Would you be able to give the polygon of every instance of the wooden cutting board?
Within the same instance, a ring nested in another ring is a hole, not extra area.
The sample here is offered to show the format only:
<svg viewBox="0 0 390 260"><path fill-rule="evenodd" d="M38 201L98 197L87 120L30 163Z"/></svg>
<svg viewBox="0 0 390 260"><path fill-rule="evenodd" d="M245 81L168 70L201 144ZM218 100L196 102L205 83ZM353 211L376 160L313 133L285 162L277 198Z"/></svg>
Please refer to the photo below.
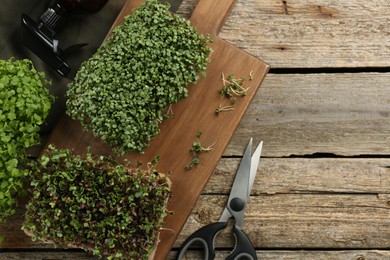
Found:
<svg viewBox="0 0 390 260"><path fill-rule="evenodd" d="M218 38L218 33L234 4L235 0L200 0L190 19L193 26L197 28L200 33L212 35L213 41L212 47L213 51L210 57L211 62L208 66L206 78L201 78L197 84L189 86L189 97L172 106L174 117L161 122L161 132L151 143L144 154L130 153L123 157L133 161L150 162L157 154L161 158L156 170L169 174L172 182L172 198L168 209L174 212L165 219L167 229L162 230L160 234L160 242L157 249L155 259L164 259L174 243L194 205L222 155L251 100L256 93L268 70L269 66L260 60ZM80 154L85 154L87 147L90 146L95 154L113 155L109 147L89 132L84 132L79 123L64 115L59 121L48 140L48 144L54 144L59 148L69 148ZM221 78L222 72L226 75L233 74L238 78L246 76L245 87L249 88L247 96L238 98L233 111L215 113L216 108L221 104L230 104L217 92L223 85ZM185 166L192 160L190 149L193 141L199 141L205 146L215 143L212 151L200 155L201 164L191 170L185 170ZM129 0L123 8L113 26L114 27L123 21L123 17L140 4L141 0ZM199 139L196 135L198 130L203 133ZM250 72L253 76L253 80L249 80Z"/></svg>

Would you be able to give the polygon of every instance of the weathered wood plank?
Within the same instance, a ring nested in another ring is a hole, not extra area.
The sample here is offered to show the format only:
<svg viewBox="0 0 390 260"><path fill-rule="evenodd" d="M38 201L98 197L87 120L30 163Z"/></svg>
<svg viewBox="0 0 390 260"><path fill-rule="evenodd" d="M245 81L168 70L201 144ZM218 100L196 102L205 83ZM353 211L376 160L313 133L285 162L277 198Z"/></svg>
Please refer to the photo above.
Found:
<svg viewBox="0 0 390 260"><path fill-rule="evenodd" d="M252 196L247 207L244 229L255 247L268 248L390 248L390 197L386 195L303 195L280 194L265 196ZM217 221L227 200L227 196L211 196L203 195L199 200L177 240L175 245L179 246L190 234L202 226ZM234 248L234 239L227 234L217 240L217 246Z"/></svg>
<svg viewBox="0 0 390 260"><path fill-rule="evenodd" d="M321 0L310 1L302 0L287 1L251 0L238 0L236 4L219 35L223 39L267 62L274 68L347 67L378 67L389 66L390 44L390 32L387 25L390 21L390 2L383 0L376 0L372 1L358 0L353 1ZM178 12L187 18L198 0L184 0Z"/></svg>
<svg viewBox="0 0 390 260"><path fill-rule="evenodd" d="M253 136L255 140L264 140L263 156L278 156L301 155L319 153L328 153L351 156L356 155L367 155L390 154L390 73L349 73L345 74L268 74L260 90L252 101L250 106L238 127L224 155L242 155L248 137Z"/></svg>
<svg viewBox="0 0 390 260"><path fill-rule="evenodd" d="M307 194L313 193L322 194L340 193L375 194L390 194L390 159L359 159L355 158L351 159L335 158L312 159L292 158L285 159L277 158L262 158L260 164L253 188L252 195L273 194L290 194L288 193ZM231 159L225 158L220 161L202 194L229 194L240 159Z"/></svg>
<svg viewBox="0 0 390 260"><path fill-rule="evenodd" d="M339 251L293 251L285 250L266 251L258 250L257 255L259 259L270 260L294 260L298 259L303 260L363 260L367 259L374 260L386 260L390 258L390 251L384 250L355 250L347 251L349 250ZM92 260L97 258L85 253L72 251L70 252L63 251L53 252L0 252L0 259L9 260L48 260L46 259L55 260L70 260L74 259L81 260ZM225 256L230 252L224 251L217 251L215 260L225 259ZM186 260L199 260L199 253L190 253L186 255ZM173 251L168 255L167 260L174 260L177 252Z"/></svg>

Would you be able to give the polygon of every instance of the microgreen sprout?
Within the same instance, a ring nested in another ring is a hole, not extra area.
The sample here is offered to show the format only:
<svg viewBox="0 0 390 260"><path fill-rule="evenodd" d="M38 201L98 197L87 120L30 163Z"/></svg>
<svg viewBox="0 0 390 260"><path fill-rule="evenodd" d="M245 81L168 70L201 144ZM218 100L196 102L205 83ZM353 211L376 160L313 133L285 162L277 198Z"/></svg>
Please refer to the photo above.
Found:
<svg viewBox="0 0 390 260"><path fill-rule="evenodd" d="M194 155L192 158L191 162L187 165L185 167L186 170L190 170L196 166L200 164L200 160L198 155Z"/></svg>
<svg viewBox="0 0 390 260"><path fill-rule="evenodd" d="M194 141L192 144L191 152L192 151L196 153L206 152L211 151L215 143L207 147L203 147L201 142L199 141Z"/></svg>
<svg viewBox="0 0 390 260"><path fill-rule="evenodd" d="M222 108L221 103L217 109L216 107L215 113L218 114L221 112L231 111L235 109L234 108L232 105L223 106Z"/></svg>
<svg viewBox="0 0 390 260"><path fill-rule="evenodd" d="M239 79L236 79L233 74L229 74L226 79L224 73L222 73L223 88L220 91L220 93L225 95L229 97L232 97L233 95L238 96L245 96L247 93L248 88L244 88L243 85L245 81L245 78L243 77Z"/></svg>
<svg viewBox="0 0 390 260"><path fill-rule="evenodd" d="M151 162L152 165L157 165L158 164L160 160L160 156L158 155L156 155Z"/></svg>
<svg viewBox="0 0 390 260"><path fill-rule="evenodd" d="M203 147L202 143L199 141L194 141L192 144L190 151L194 154L193 155L191 162L185 167L186 170L190 170L194 167L200 164L200 157L199 159L200 154L204 152L208 152L212 150L214 145L215 145L216 141L212 144L206 147ZM198 137L200 137L199 135Z"/></svg>
<svg viewBox="0 0 390 260"><path fill-rule="evenodd" d="M249 88L244 88L245 77L242 77L238 79L232 74L229 74L226 78L224 73L222 71L221 76L223 87L217 91L221 94L221 96L227 99L230 99L230 105L225 105L223 106L220 102L220 105L216 108L215 112L217 115L221 112L234 110L234 104L236 104L237 98L235 97L246 96ZM249 74L249 80L253 80L253 72L252 70Z"/></svg>
<svg viewBox="0 0 390 260"><path fill-rule="evenodd" d="M172 234L170 235L173 235L175 234L175 230L174 230L170 228L167 228L164 227L160 228L160 231L168 231ZM169 212L166 214L170 214L173 212Z"/></svg>

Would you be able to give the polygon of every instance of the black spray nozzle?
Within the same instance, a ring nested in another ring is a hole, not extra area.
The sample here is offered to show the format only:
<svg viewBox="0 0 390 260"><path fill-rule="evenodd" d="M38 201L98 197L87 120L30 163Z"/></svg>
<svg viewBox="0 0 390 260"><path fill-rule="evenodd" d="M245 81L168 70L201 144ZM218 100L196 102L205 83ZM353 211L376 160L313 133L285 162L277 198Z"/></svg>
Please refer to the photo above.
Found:
<svg viewBox="0 0 390 260"><path fill-rule="evenodd" d="M44 25L35 23L31 18L24 14L22 14L22 41L24 45L28 48L40 58L58 72L60 75L65 77L70 71L71 69L65 60L66 57L76 50L86 45L87 44L79 44L71 46L64 50L59 47L59 42L54 38L54 34L49 28Z"/></svg>
<svg viewBox="0 0 390 260"><path fill-rule="evenodd" d="M64 1L59 1L47 9L40 18L39 22L34 22L27 14L22 14L22 43L35 54L59 73L60 75L65 76L70 72L70 66L66 63L65 58L74 52L87 44L84 43L73 45L63 50L59 47L59 42L55 37L57 32L62 29L66 22L66 19L70 11L76 9L85 10L91 12L100 10L107 0L98 1L100 5L96 5L96 0L86 1L87 0L82 1L62 0ZM85 8L90 6L90 9Z"/></svg>

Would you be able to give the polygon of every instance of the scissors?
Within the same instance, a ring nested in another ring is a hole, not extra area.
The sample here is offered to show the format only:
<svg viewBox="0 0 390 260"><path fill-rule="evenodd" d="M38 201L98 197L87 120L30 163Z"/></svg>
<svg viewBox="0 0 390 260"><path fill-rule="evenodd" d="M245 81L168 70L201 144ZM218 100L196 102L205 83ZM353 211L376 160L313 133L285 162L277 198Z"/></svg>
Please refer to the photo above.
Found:
<svg viewBox="0 0 390 260"><path fill-rule="evenodd" d="M246 259L257 260L256 252L250 240L243 230L244 211L247 204L257 171L258 165L259 165L263 142L260 142L252 156L251 155L253 138L251 138L247 146L236 175L228 200L227 204L218 222L207 225L199 229L189 236L180 248L176 259L181 260L185 254L190 245L196 242L200 242L204 250L204 260L211 260L215 258L215 253L214 240L218 233L227 227L228 221L232 216L235 220L235 224L233 227L233 232L236 242L236 246L226 259L231 260Z"/></svg>

